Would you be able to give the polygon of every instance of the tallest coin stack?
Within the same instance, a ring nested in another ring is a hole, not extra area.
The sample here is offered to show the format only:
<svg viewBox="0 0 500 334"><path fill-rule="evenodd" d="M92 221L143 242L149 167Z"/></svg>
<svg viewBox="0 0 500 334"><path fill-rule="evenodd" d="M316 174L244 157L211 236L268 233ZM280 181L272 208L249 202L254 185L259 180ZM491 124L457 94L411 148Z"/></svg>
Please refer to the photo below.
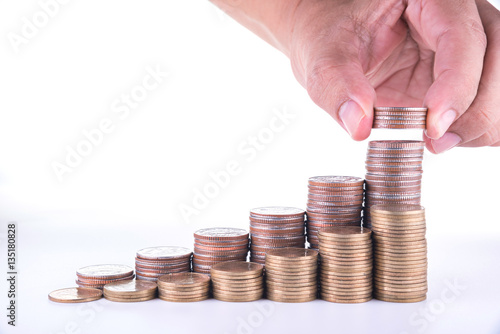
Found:
<svg viewBox="0 0 500 334"><path fill-rule="evenodd" d="M371 228L370 207L379 204L406 205L420 205L421 194L422 162L424 150L424 141L416 141L390 140L388 141L373 141L369 142L366 162L365 191L365 202L363 226Z"/></svg>

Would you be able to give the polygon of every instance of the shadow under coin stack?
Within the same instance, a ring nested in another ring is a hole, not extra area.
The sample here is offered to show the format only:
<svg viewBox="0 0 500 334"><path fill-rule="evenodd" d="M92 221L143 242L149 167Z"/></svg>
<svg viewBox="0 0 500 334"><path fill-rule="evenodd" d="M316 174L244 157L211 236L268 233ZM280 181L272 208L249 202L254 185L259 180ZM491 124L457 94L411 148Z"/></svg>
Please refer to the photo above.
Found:
<svg viewBox="0 0 500 334"><path fill-rule="evenodd" d="M105 298L111 301L120 302L137 302L150 300L156 298L157 286L155 282L144 281L138 280L129 280L127 281L120 281L106 284L103 289L103 293Z"/></svg>
<svg viewBox="0 0 500 334"><path fill-rule="evenodd" d="M222 301L233 302L248 302L258 300L263 297L264 289L263 271L264 267L263 265L256 263L240 261L229 261L214 265L211 269L212 290L214 298Z"/></svg>
<svg viewBox="0 0 500 334"><path fill-rule="evenodd" d="M374 117L373 128L392 129L426 129L426 124L427 108L418 108L396 107L376 107L374 110Z"/></svg>
<svg viewBox="0 0 500 334"><path fill-rule="evenodd" d="M192 251L188 248L173 246L160 246L141 249L136 253L135 264L137 279L152 281L156 281L161 276L169 273L184 272L189 272L191 269L191 261Z"/></svg>
<svg viewBox="0 0 500 334"><path fill-rule="evenodd" d="M422 163L424 148L424 141L417 141L389 140L391 141L370 141L368 149L366 163L366 176L365 207L364 211L363 226L371 228L370 209L371 207L378 204L401 204L420 205L421 195Z"/></svg>
<svg viewBox="0 0 500 334"><path fill-rule="evenodd" d="M266 254L265 265L266 295L269 300L280 302L305 302L315 300L317 296L317 278L318 252L311 249L291 248L271 249Z"/></svg>
<svg viewBox="0 0 500 334"><path fill-rule="evenodd" d="M198 273L209 274L212 265L222 262L229 261L246 261L248 253L249 239L249 234L245 229L233 228L217 227L219 228L207 228L198 230L194 234L195 241L194 243L193 266L193 271Z"/></svg>
<svg viewBox="0 0 500 334"><path fill-rule="evenodd" d="M209 276L203 274L190 272L188 273L174 273L165 275L160 277L157 282L158 286L158 297L163 300L174 302L194 302L208 299L210 294L210 280Z"/></svg>
<svg viewBox="0 0 500 334"><path fill-rule="evenodd" d="M310 248L318 250L319 246L319 242L317 234L320 228L335 226L361 226L361 214L363 207L363 190L364 181L362 178L349 176L316 176L309 179L308 191L307 214L307 240L310 244Z"/></svg>
<svg viewBox="0 0 500 334"><path fill-rule="evenodd" d="M320 268L320 297L324 300L337 303L359 303L366 302L372 299L372 269L373 265L371 231L369 228L354 227L330 227L324 228L319 231L319 250L321 263Z"/></svg>
<svg viewBox="0 0 500 334"><path fill-rule="evenodd" d="M265 264L265 255L268 250L273 249L287 247L294 247L305 248L305 211L294 207L263 207L250 210L250 236L251 240L250 253L250 261L262 264Z"/></svg>
<svg viewBox="0 0 500 334"><path fill-rule="evenodd" d="M85 267L78 269L76 273L77 277L76 284L81 287L97 288L102 289L106 284L117 281L125 280L129 280L134 278L134 270L130 267L125 265L113 264L106 264L102 265L93 265Z"/></svg>
<svg viewBox="0 0 500 334"><path fill-rule="evenodd" d="M427 245L425 235L426 227L424 207L413 205L392 206L388 205L376 205L371 208L371 214L373 229L374 251L374 297L382 301L407 303L426 300L427 286Z"/></svg>

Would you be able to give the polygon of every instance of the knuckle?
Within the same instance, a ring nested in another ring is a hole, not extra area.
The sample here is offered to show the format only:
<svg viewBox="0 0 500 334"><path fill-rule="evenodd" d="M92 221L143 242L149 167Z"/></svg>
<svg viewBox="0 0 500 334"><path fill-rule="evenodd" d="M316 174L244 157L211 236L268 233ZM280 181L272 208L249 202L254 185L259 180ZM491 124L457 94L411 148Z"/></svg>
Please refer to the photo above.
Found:
<svg viewBox="0 0 500 334"><path fill-rule="evenodd" d="M337 71L336 67L324 60L319 60L307 71L306 80L306 88L311 98L321 106L322 101L325 99L326 94L328 94L330 98L336 98L341 94L334 88L339 86L334 83L341 80L338 75L334 75Z"/></svg>
<svg viewBox="0 0 500 334"><path fill-rule="evenodd" d="M484 29L483 25L475 20L473 20L464 25L465 29L472 35L473 39L477 41L484 49L486 49L487 43L487 36L484 30Z"/></svg>

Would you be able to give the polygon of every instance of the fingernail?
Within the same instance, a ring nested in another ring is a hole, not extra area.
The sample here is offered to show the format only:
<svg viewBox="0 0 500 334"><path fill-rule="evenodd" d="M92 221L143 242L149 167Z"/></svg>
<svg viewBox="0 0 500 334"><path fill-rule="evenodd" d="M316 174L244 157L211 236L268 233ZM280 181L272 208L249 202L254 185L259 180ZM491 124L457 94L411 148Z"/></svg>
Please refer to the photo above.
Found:
<svg viewBox="0 0 500 334"><path fill-rule="evenodd" d="M436 140L432 140L432 146L436 154L437 153L442 153L458 145L462 140L457 134L449 132L447 132L440 138Z"/></svg>
<svg viewBox="0 0 500 334"><path fill-rule="evenodd" d="M362 119L366 116L362 109L356 102L350 100L343 103L339 110L339 117L343 124L346 129L351 137L355 133Z"/></svg>
<svg viewBox="0 0 500 334"><path fill-rule="evenodd" d="M436 123L437 131L438 133L436 138L432 138L434 139L438 139L442 137L446 132L454 121L456 120L457 116L457 112L453 110L450 109L443 113L438 120L437 125Z"/></svg>

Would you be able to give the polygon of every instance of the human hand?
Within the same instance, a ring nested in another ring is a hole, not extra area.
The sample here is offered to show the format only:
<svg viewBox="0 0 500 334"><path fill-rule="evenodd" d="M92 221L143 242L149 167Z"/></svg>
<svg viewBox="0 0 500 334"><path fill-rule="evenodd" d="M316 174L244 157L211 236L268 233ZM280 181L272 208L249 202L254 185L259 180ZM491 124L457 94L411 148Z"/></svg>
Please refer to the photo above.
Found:
<svg viewBox="0 0 500 334"><path fill-rule="evenodd" d="M425 106L429 108L424 139L430 152L439 153L456 146L500 146L500 12L486 1L410 0L343 1L301 0L295 10L290 28L289 53L294 74L298 80L307 90L313 101L335 118L356 141L366 139L370 134L373 118L373 106Z"/></svg>

